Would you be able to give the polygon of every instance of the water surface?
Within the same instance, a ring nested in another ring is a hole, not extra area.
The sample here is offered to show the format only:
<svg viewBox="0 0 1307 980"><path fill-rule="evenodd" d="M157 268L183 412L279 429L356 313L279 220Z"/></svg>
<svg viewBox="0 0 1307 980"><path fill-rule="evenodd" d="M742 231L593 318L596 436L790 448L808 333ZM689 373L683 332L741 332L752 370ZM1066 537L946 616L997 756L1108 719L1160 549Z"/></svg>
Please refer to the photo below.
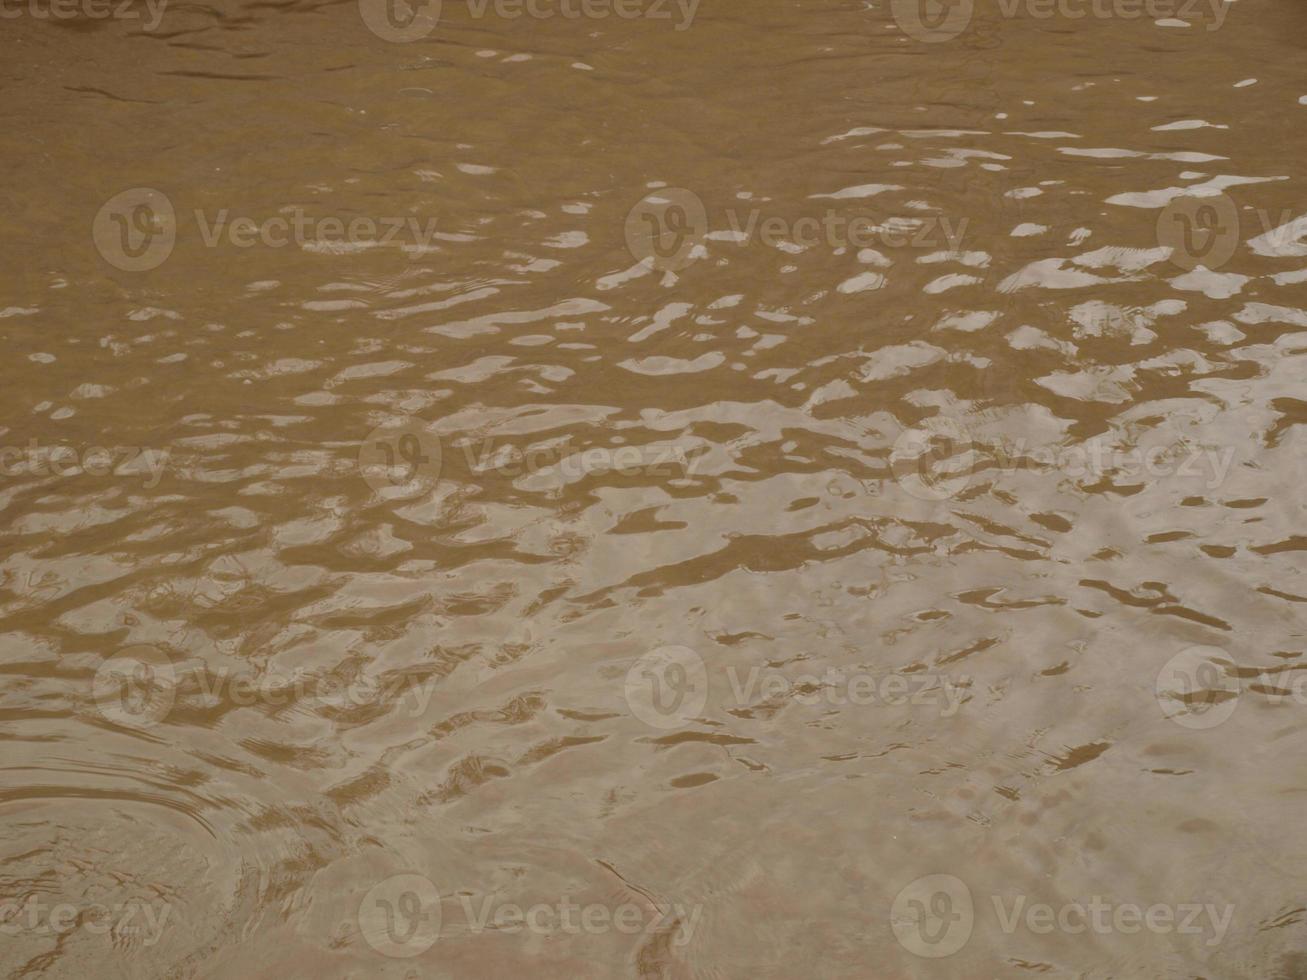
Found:
<svg viewBox="0 0 1307 980"><path fill-rule="evenodd" d="M1307 317L1305 10L1289 0L1240 0L1162 17L1044 15L981 1L957 37L920 40L886 0L703 0L691 16L509 18L452 1L408 44L378 36L353 3L227 1L170 4L159 18L38 17L25 5L3 24L0 187L3 507L0 852L5 975L20 977L1307 977L1301 842L1307 690L1303 683ZM1121 907L1162 908L1141 928Z"/></svg>

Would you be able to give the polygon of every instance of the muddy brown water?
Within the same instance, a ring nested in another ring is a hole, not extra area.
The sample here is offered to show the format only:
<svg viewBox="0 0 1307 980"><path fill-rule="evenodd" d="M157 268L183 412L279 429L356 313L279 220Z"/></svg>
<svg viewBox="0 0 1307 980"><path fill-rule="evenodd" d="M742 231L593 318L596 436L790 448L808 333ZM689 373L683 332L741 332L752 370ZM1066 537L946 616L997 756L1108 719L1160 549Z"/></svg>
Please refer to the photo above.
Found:
<svg viewBox="0 0 1307 980"><path fill-rule="evenodd" d="M1 560L0 967L13 977L1290 978L1307 976L1306 764L1304 428L1307 417L1307 8L1294 1L951 4L833 0L401 5L307 1L136 5L6 0L0 38L0 330Z"/></svg>

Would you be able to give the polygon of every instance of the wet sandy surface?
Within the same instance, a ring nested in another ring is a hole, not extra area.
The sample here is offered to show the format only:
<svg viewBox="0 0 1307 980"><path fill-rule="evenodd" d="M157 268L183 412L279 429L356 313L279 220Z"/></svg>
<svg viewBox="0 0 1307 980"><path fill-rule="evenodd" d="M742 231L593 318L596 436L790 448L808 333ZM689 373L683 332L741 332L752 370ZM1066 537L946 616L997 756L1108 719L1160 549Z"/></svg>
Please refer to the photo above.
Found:
<svg viewBox="0 0 1307 980"><path fill-rule="evenodd" d="M1307 863L1300 846L1307 764L1305 440L1307 355L1307 9L1290 0L987 3L922 11L909 3L743 0L531 8L552 17L454 1L412 12L337 2L178 3L106 17L9 0L0 29L0 252L1 510L0 969L14 977L1039 977L1304 978Z"/></svg>

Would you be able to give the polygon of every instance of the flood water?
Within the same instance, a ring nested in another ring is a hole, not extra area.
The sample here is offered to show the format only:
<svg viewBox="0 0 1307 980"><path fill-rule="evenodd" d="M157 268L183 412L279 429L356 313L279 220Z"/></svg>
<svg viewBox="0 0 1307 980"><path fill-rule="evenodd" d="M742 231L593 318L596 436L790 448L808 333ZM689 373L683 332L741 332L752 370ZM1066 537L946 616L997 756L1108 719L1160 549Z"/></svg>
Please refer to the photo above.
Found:
<svg viewBox="0 0 1307 980"><path fill-rule="evenodd" d="M908 0L546 0L428 5L256 0L97 7L95 0L6 0L0 31L0 336L0 535L0 967L8 977L110 978L1298 978L1307 977L1307 638L1307 433L1307 9L1296 1L983 0L918 11Z"/></svg>

